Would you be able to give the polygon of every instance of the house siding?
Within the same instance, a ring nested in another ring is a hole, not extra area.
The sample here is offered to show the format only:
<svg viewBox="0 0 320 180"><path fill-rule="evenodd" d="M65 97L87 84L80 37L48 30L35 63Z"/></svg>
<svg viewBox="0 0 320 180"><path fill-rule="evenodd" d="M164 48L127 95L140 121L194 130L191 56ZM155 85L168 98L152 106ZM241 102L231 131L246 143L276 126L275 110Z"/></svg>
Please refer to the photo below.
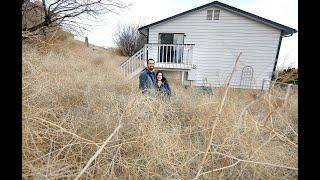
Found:
<svg viewBox="0 0 320 180"><path fill-rule="evenodd" d="M253 67L253 86L260 89L264 79L270 80L272 75L281 31L263 24L220 8L211 7L207 7L153 26L149 27L149 43L158 43L158 33L185 33L184 44L195 44L193 52L193 62L198 68L188 71L188 80L193 80L195 85L201 85L205 79L214 86L224 85L232 71L236 59L239 53L242 52L239 63L230 85L234 87L239 87L243 68L245 66L249 66ZM219 20L206 20L206 14L208 9L220 9L220 16ZM149 56L157 60L157 52L154 50L149 52ZM269 85L265 83L266 87Z"/></svg>

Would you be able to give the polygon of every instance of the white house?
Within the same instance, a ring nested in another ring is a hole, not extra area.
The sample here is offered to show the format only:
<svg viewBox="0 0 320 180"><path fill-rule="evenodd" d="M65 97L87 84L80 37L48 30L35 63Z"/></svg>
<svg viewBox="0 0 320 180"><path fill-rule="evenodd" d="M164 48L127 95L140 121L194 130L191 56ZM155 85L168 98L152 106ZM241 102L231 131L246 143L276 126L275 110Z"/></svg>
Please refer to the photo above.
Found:
<svg viewBox="0 0 320 180"><path fill-rule="evenodd" d="M242 52L237 68L230 83L231 87L240 88L267 88L269 83L264 80L271 80L273 74L275 70L276 66L282 38L290 36L298 31L294 29L266 19L225 4L217 1L215 1L204 5L181 13L139 28L140 33L147 36L148 42L140 51L120 65L123 73L132 78L136 75L146 66L146 59L153 58L156 62L156 68L165 71L164 74L170 78L175 78L180 77L183 84L189 84L198 86L206 84L217 87L226 85L227 80L231 73L238 55Z"/></svg>

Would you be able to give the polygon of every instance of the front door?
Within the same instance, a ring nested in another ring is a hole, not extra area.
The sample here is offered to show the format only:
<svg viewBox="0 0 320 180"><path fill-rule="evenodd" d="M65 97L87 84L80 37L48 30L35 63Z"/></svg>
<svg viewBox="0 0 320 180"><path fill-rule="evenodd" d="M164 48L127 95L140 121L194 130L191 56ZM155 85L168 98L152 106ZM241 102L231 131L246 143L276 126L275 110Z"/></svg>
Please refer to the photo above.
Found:
<svg viewBox="0 0 320 180"><path fill-rule="evenodd" d="M158 58L160 62L173 63L181 63L183 56L183 48L182 44L184 43L184 34L180 33L159 33L159 43L162 44L181 44L181 46L174 46L176 47L170 46L161 46L159 49Z"/></svg>

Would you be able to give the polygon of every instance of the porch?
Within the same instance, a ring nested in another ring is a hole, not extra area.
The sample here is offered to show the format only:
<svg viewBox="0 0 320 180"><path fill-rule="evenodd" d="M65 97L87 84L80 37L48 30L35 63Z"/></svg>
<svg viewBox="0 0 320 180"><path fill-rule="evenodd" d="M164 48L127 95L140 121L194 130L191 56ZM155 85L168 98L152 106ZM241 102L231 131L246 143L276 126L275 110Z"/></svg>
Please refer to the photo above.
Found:
<svg viewBox="0 0 320 180"><path fill-rule="evenodd" d="M144 47L127 60L120 65L121 70L123 74L127 77L131 78L140 73L142 69L146 67L146 63L147 59L151 58L155 60L155 69L159 69L184 70L189 70L193 68L193 52L194 44L161 44L152 43L148 44L145 44Z"/></svg>
<svg viewBox="0 0 320 180"><path fill-rule="evenodd" d="M145 46L147 53L147 59L151 58L155 60L156 64L155 68L158 69L183 69L188 70L192 69L193 51L194 44L156 44L152 43L154 44L146 44Z"/></svg>

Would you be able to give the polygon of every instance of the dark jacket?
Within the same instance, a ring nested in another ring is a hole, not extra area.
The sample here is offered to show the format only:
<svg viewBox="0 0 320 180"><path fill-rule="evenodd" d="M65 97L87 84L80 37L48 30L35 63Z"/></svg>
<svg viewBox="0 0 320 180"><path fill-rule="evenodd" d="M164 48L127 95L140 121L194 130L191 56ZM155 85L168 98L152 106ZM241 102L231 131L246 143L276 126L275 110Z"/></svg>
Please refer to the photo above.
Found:
<svg viewBox="0 0 320 180"><path fill-rule="evenodd" d="M143 71L141 71L139 78L139 89L142 89L140 90L145 91L147 89L154 89L156 84L155 85L156 81L155 72L151 72L145 68Z"/></svg>
<svg viewBox="0 0 320 180"><path fill-rule="evenodd" d="M164 80L160 86L156 85L156 88L161 95L164 95L171 96L171 89L167 80Z"/></svg>

